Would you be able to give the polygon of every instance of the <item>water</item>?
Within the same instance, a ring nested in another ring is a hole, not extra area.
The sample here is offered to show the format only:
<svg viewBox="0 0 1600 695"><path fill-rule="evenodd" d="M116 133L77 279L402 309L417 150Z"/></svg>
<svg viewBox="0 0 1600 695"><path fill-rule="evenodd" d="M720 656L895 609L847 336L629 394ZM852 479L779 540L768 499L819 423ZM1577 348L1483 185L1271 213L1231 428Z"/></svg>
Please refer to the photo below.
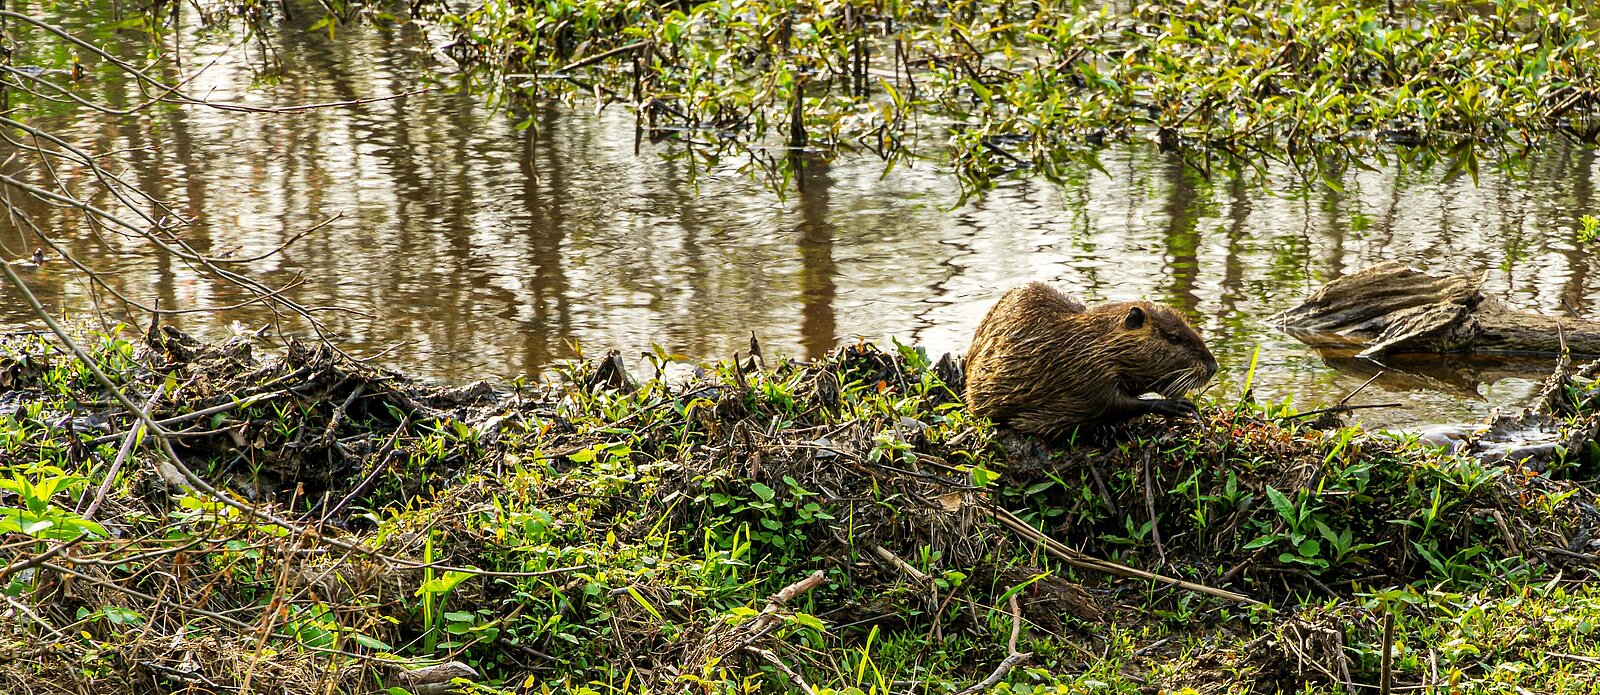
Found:
<svg viewBox="0 0 1600 695"><path fill-rule="evenodd" d="M361 311L321 314L347 350L409 372L451 381L535 373L581 348L636 355L653 344L697 360L726 357L757 335L769 353L813 358L844 342L893 337L938 351L963 350L983 312L1006 288L1031 280L1047 280L1089 302L1149 298L1187 309L1217 355L1235 395L1254 357L1257 396L1325 406L1362 384L1379 367L1311 350L1262 322L1333 277L1396 257L1439 271L1486 272L1488 290L1516 308L1598 317L1596 260L1574 239L1579 216L1596 211L1596 153L1575 147L1550 149L1522 178L1486 172L1477 187L1466 176L1443 182L1439 172L1353 172L1339 191L1284 196L1220 177L1208 182L1146 145L1120 146L1102 154L1106 174L1086 169L1067 185L1014 180L964 204L953 176L926 162L890 172L870 156L809 163L802 191L782 201L758 183L726 170L695 176L669 143L634 148L634 117L619 107L597 114L551 106L536 112L537 138L475 97L431 93L347 108L275 115L165 106L128 119L52 103L24 116L97 152L123 151L123 174L197 221L185 236L200 251L250 256L273 249L307 227L338 217L249 271L272 286L305 279L292 295L303 304ZM415 30L343 30L336 41L307 29L315 13L301 12L267 42L240 49L185 34L183 76L215 60L188 88L215 99L266 106L338 101L406 92L420 86L432 49ZM1451 358L1410 359L1356 397L1355 402L1400 402L1404 408L1364 411L1367 422L1395 426L1480 419L1492 406L1519 406L1548 368L1548 362ZM34 205L27 208L69 251L130 297L171 307L229 306L250 296L108 232L96 233L59 211ZM81 277L54 263L29 278L46 305L73 315L116 301L90 295ZM54 18L133 58L144 54L141 35L112 33L103 13L62 8ZM267 309L253 306L223 314L187 314L174 322L206 338L226 338L233 320L255 329L274 320ZM95 69L78 92L123 107L141 100L131 84ZM8 287L0 295L0 326L39 327ZM17 62L60 67L36 33L24 33ZM37 243L0 225L6 257L25 257ZM1278 170L1273 179L1284 190L1294 178Z"/></svg>

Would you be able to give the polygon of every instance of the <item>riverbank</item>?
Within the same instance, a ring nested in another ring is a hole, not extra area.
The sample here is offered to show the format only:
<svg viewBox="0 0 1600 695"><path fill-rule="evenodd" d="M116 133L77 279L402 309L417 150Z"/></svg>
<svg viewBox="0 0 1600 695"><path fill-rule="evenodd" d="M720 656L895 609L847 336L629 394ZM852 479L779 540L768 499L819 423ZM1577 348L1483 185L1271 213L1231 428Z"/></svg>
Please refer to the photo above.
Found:
<svg viewBox="0 0 1600 695"><path fill-rule="evenodd" d="M710 366L676 363L659 354L623 366L614 356L571 363L546 382L511 381L442 390L307 344L258 360L247 342L207 346L169 328L149 343L102 336L92 341L95 364L172 432L172 453L229 501L186 491L181 470L166 464L84 365L39 336L9 337L0 350L0 457L4 463L7 620L0 681L62 691L173 688L364 692L403 682L402 670L445 661L471 667L475 691L534 692L970 692L1345 691L1381 681L1389 642L1393 684L1428 692L1591 692L1600 646L1587 636L1600 617L1595 575L1595 450L1587 441L1599 420L1583 379L1557 380L1551 393L1573 448L1539 471L1447 455L1435 448L1252 401L1206 404L1198 423L1139 422L1055 448L1011 436L969 416L959 398L960 368L906 347L848 346L811 363L754 354Z"/></svg>

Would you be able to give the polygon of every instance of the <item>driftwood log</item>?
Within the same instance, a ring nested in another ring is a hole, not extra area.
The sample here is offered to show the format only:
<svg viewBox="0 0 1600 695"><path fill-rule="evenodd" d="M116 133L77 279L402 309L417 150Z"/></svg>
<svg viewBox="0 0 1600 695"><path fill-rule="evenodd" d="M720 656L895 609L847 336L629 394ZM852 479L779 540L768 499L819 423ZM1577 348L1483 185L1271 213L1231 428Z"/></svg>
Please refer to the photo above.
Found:
<svg viewBox="0 0 1600 695"><path fill-rule="evenodd" d="M1481 291L1482 277L1470 275L1436 276L1391 260L1330 282L1300 305L1275 315L1271 320L1295 337L1314 346L1337 343L1362 345L1361 357L1411 353L1480 352L1560 353L1564 347L1573 354L1600 355L1600 322L1564 317L1553 317L1513 310Z"/></svg>

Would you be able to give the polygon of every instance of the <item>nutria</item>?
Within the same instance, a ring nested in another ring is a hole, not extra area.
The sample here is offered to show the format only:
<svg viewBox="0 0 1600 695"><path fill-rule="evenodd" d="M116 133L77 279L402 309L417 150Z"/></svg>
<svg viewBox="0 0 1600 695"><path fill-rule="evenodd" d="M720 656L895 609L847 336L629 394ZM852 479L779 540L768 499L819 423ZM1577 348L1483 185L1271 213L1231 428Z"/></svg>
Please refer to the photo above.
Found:
<svg viewBox="0 0 1600 695"><path fill-rule="evenodd" d="M1112 423L1151 413L1180 417L1195 414L1195 405L1182 398L1186 392L1207 382L1217 371L1217 363L1197 332L1173 308L1150 302L1125 302L1088 307L1037 281L1008 291L980 322L966 361L966 399L972 411L1019 430L1049 436L1064 434L1079 424ZM1139 396L1154 391L1165 398L1144 400Z"/></svg>

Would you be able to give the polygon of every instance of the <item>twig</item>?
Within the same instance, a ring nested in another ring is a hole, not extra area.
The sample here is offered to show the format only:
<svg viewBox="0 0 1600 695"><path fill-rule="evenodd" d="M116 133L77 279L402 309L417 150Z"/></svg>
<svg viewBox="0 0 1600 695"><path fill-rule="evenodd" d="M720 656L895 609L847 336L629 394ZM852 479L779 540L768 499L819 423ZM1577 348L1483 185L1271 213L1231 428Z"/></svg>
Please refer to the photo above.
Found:
<svg viewBox="0 0 1600 695"><path fill-rule="evenodd" d="M1401 403L1349 406L1349 401L1378 379L1385 375L1386 371L1380 370L1362 384L1339 400L1334 406L1290 415L1279 419L1294 419L1332 412L1346 412L1360 409L1373 408L1402 407Z"/></svg>
<svg viewBox="0 0 1600 695"><path fill-rule="evenodd" d="M1371 377L1361 385L1342 398L1336 405L1339 406L1345 406L1355 396L1362 392L1365 388L1384 375L1386 371L1381 370Z"/></svg>
<svg viewBox="0 0 1600 695"><path fill-rule="evenodd" d="M0 583L4 583L6 579L17 573L42 564L66 551L84 540L87 536L81 535L74 539L59 543L48 550L26 560L22 560L0 568Z"/></svg>
<svg viewBox="0 0 1600 695"><path fill-rule="evenodd" d="M335 411L331 417L323 433L323 440L331 439L352 403L365 391L365 384L358 383L342 403Z"/></svg>
<svg viewBox="0 0 1600 695"><path fill-rule="evenodd" d="M1026 538L1043 545L1047 553L1074 567L1098 571L1118 576L1161 582L1177 588L1253 605L1266 605L1241 594L1132 568L1124 565L1094 558L1074 550L1052 539L1006 510L992 504L984 505L994 518Z"/></svg>
<svg viewBox="0 0 1600 695"><path fill-rule="evenodd" d="M255 625L248 624L223 614L195 607L182 605L125 587L118 583L101 579L58 565L46 562L41 566L52 571L72 576L86 582L122 593L128 596L181 612L190 613L206 617L243 631L252 631L256 629Z"/></svg>
<svg viewBox="0 0 1600 695"><path fill-rule="evenodd" d="M1593 554L1581 553L1562 548L1551 546L1542 546L1535 549L1540 552L1558 555L1592 564L1600 563L1600 557Z"/></svg>
<svg viewBox="0 0 1600 695"><path fill-rule="evenodd" d="M1018 654L1017 642L1019 638L1021 618L1019 602L1015 593L1008 597L1009 606L1012 613L1012 627L1008 643L1008 654Z"/></svg>
<svg viewBox="0 0 1600 695"><path fill-rule="evenodd" d="M1571 654L1555 652L1548 652L1546 656L1565 660L1588 664L1600 664L1600 658Z"/></svg>
<svg viewBox="0 0 1600 695"><path fill-rule="evenodd" d="M745 646L744 650L757 655L771 663L784 673L807 695L815 695L816 691L796 672L784 662L773 652L753 646Z"/></svg>
<svg viewBox="0 0 1600 695"><path fill-rule="evenodd" d="M505 79L522 79L544 77L552 74L565 73L594 64L615 56L630 53L646 46L646 42L637 42L608 50L576 61L567 65L554 69L549 73L538 75L522 73L515 73L504 75Z"/></svg>
<svg viewBox="0 0 1600 695"><path fill-rule="evenodd" d="M882 559L914 579L920 584L926 585L929 581L929 576L892 552L878 545L872 545L872 552Z"/></svg>
<svg viewBox="0 0 1600 695"><path fill-rule="evenodd" d="M216 406L174 417L154 421L156 425L163 427L203 418L212 415L254 405L261 402L286 395L290 395L291 391L282 390L244 398ZM107 435L90 440L89 445L97 445L109 442L132 434L134 430L126 432ZM135 430L143 428L141 423Z"/></svg>
<svg viewBox="0 0 1600 695"><path fill-rule="evenodd" d="M1392 607L1384 614L1382 648L1380 666L1380 695L1390 695L1392 686L1392 676L1394 632L1394 613Z"/></svg>
<svg viewBox="0 0 1600 695"><path fill-rule="evenodd" d="M1021 620L1020 609L1016 595L1014 593L1009 599L1012 616L1012 626L1008 646L1008 655L987 678L958 693L957 695L974 695L984 692L1000 682L1012 670L1018 665L1028 660L1032 656L1032 652L1018 652L1017 643L1019 637Z"/></svg>
<svg viewBox="0 0 1600 695"><path fill-rule="evenodd" d="M376 479L380 475L387 470L388 461L402 432L406 431L410 421L410 414L403 417L401 422L384 446L380 450L377 463L369 474L331 509L323 516L329 518L334 517L343 508L365 491Z"/></svg>
<svg viewBox="0 0 1600 695"><path fill-rule="evenodd" d="M142 424L127 431L120 448L111 465L107 470L101 484L98 488L94 497L82 515L84 519L92 521L98 509L105 499L121 468L134 449L135 444L143 435L146 429ZM153 405L163 394L166 384L164 382L158 386L146 404L147 408Z"/></svg>
<svg viewBox="0 0 1600 695"><path fill-rule="evenodd" d="M1158 554L1159 563L1162 568L1167 567L1167 560L1158 525L1155 508L1153 485L1152 456L1147 450L1143 458L1144 493L1148 516L1151 526L1152 539Z"/></svg>
<svg viewBox="0 0 1600 695"><path fill-rule="evenodd" d="M1304 418L1327 413L1336 413L1367 409L1404 407L1404 403L1392 402L1391 403L1373 404L1341 405L1307 411L1277 418L1281 420L1288 420Z"/></svg>

